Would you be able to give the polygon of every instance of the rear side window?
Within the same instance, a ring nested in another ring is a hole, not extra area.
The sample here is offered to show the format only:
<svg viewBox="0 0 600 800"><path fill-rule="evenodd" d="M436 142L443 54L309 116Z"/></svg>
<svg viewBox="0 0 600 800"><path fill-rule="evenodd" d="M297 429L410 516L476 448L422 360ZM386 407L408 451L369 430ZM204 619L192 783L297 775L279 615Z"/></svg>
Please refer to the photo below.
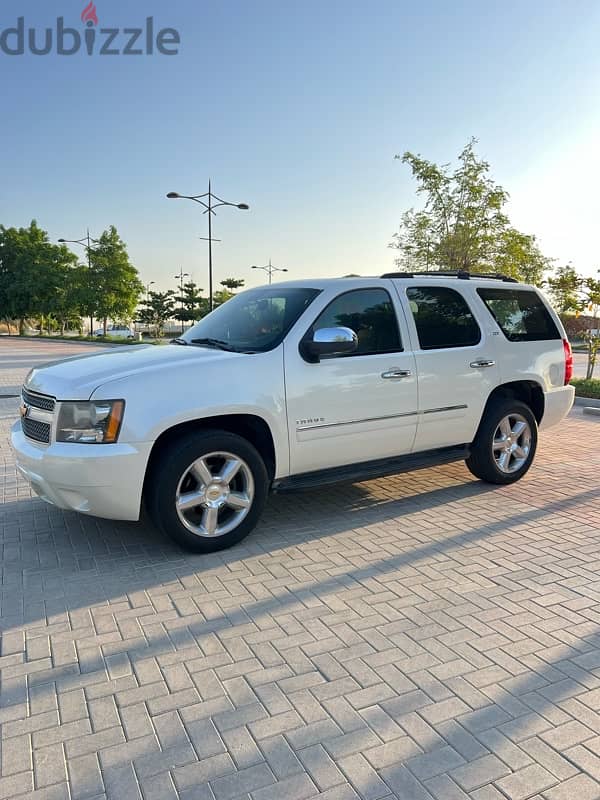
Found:
<svg viewBox="0 0 600 800"><path fill-rule="evenodd" d="M477 292L505 335L508 340L513 342L526 341L542 341L562 338L549 312L536 292L528 290L485 288L479 288Z"/></svg>
<svg viewBox="0 0 600 800"><path fill-rule="evenodd" d="M460 347L477 345L481 338L480 330L464 297L458 292L452 289L443 287L411 287L406 291L416 325L420 346L422 350Z"/></svg>

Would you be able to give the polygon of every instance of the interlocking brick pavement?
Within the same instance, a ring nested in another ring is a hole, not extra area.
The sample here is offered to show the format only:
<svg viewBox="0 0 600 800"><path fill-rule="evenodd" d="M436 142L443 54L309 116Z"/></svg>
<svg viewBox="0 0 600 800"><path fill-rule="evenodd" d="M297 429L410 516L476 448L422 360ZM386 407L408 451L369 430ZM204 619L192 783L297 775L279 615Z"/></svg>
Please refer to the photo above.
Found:
<svg viewBox="0 0 600 800"><path fill-rule="evenodd" d="M0 681L0 798L109 798L250 800L355 800L465 800L583 800L600 797L600 421L574 412L561 426L542 434L536 465L522 482L495 489L473 480L461 463L304 494L273 496L257 532L234 550L208 556L186 554L158 535L147 521L120 524L61 512L34 498L16 473L6 434L17 402L6 398L0 410L0 462L3 472L0 529L2 555ZM0 341L1 386L18 386L32 363L79 350L76 346Z"/></svg>

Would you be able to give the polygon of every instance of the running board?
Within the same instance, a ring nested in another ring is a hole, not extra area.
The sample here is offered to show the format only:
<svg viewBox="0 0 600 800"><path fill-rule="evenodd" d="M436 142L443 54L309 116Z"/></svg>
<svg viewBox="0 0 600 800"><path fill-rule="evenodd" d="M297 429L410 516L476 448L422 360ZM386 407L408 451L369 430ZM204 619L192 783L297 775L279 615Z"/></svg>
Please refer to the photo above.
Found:
<svg viewBox="0 0 600 800"><path fill-rule="evenodd" d="M300 491L343 482L356 482L398 474L467 459L470 453L469 445L456 446L436 449L408 455L353 464L322 470L304 473L287 477L273 483L272 492Z"/></svg>

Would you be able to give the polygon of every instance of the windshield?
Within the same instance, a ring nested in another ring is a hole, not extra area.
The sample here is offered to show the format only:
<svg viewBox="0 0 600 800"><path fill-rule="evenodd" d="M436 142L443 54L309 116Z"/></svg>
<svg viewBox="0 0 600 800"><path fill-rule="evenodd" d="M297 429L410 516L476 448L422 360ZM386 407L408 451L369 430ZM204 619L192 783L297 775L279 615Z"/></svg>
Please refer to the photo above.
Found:
<svg viewBox="0 0 600 800"><path fill-rule="evenodd" d="M227 349L243 352L265 352L278 346L287 333L318 294L320 290L308 288L288 288L267 287L246 291L236 296L217 308L184 334L182 338L187 344L202 344L209 346L225 345Z"/></svg>

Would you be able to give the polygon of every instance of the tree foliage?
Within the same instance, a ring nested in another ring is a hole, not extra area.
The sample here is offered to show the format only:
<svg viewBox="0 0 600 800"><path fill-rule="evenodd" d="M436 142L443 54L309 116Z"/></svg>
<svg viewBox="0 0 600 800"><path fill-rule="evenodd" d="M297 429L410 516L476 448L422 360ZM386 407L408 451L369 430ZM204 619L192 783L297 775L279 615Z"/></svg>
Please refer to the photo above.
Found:
<svg viewBox="0 0 600 800"><path fill-rule="evenodd" d="M213 293L213 308L216 308L229 300L235 295L231 292L226 289L218 290Z"/></svg>
<svg viewBox="0 0 600 800"><path fill-rule="evenodd" d="M62 326L77 307L76 281L74 277L76 270L76 257L66 247L52 244L46 232L33 220L27 228L10 228L0 225L0 317L7 321L17 319L20 334L24 333L27 319L55 317Z"/></svg>
<svg viewBox="0 0 600 800"><path fill-rule="evenodd" d="M555 273L547 279L548 292L552 303L560 314L568 336L576 335L586 343L587 358L586 379L592 379L600 348L600 336L598 332L598 316L600 312L600 280L591 277L583 278L570 263L556 269ZM582 316L581 312L591 312L593 316Z"/></svg>
<svg viewBox="0 0 600 800"><path fill-rule="evenodd" d="M174 314L175 318L183 322L200 320L208 311L208 299L202 296L202 290L193 280L183 284L183 292L175 297L178 307Z"/></svg>
<svg viewBox="0 0 600 800"><path fill-rule="evenodd" d="M81 329L81 315L104 318L105 330L108 317L118 320L130 318L137 304L137 299L142 288L136 269L130 264L125 246L114 227L110 227L90 250L91 268L77 263L78 257L65 246L52 244L47 233L34 221L26 228L8 228L0 225L0 317L6 320L17 320L20 333L24 333L26 320L39 318L41 327L49 330L60 329L63 333L67 322Z"/></svg>
<svg viewBox="0 0 600 800"><path fill-rule="evenodd" d="M550 297L555 307L559 313L575 312L581 310L581 303L580 292L583 279L569 263L568 265L557 268L554 274L547 279L547 286Z"/></svg>
<svg viewBox="0 0 600 800"><path fill-rule="evenodd" d="M475 153L475 139L471 139L459 155L458 166L452 171L449 164L438 165L410 152L395 157L409 165L417 184L417 193L426 199L422 210L410 209L402 215L399 231L395 235L391 246L399 251L397 262L399 268L406 271L461 270L476 272L501 272L532 283L541 283L543 271L550 267L550 260L542 255L533 236L521 233L512 227L504 209L509 197L507 191L490 177L490 164Z"/></svg>
<svg viewBox="0 0 600 800"><path fill-rule="evenodd" d="M230 291L228 292L234 293L236 289L243 287L245 283L245 279L237 279L232 277L228 277L220 282L224 289Z"/></svg>
<svg viewBox="0 0 600 800"><path fill-rule="evenodd" d="M600 280L589 277L582 282L583 305L584 309L592 313L594 321L594 329L586 331L583 337L586 344L588 360L587 362L586 379L591 380L593 377L594 371L600 351L600 335L598 332L598 319L600 312Z"/></svg>
<svg viewBox="0 0 600 800"><path fill-rule="evenodd" d="M600 279L590 278L584 279L582 283L583 303L584 310L590 311L595 319L600 315Z"/></svg>
<svg viewBox="0 0 600 800"><path fill-rule="evenodd" d="M95 310L94 316L103 320L104 334L106 336L108 319L123 321L131 319L137 306L143 287L136 269L130 262L125 244L114 226L110 226L101 236L91 251L91 268L90 283L94 296L89 298Z"/></svg>
<svg viewBox="0 0 600 800"><path fill-rule="evenodd" d="M174 316L175 308L175 293L171 290L164 292L156 292L150 291L147 298L142 303L138 315L139 321L153 327L157 337L162 335L164 328L166 322Z"/></svg>

